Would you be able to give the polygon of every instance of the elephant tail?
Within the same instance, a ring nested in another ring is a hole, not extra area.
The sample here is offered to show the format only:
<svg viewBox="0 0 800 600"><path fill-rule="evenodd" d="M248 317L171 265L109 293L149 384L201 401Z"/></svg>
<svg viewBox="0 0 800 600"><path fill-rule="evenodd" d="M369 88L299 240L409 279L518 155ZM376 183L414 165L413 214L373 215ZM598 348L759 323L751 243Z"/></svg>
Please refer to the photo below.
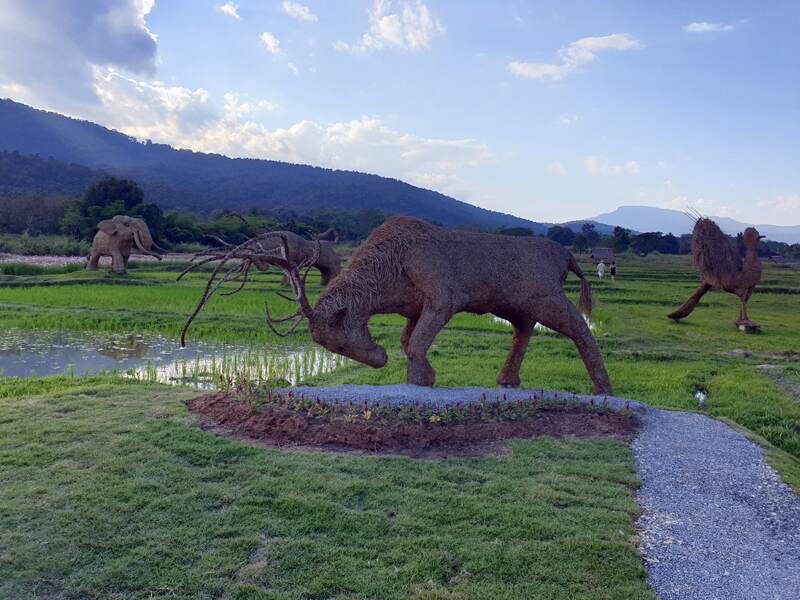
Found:
<svg viewBox="0 0 800 600"><path fill-rule="evenodd" d="M587 318L591 318L592 306L593 302L592 297L591 285L580 268L574 256L570 255L568 266L568 270L576 275L580 280L580 291L578 303L578 308Z"/></svg>

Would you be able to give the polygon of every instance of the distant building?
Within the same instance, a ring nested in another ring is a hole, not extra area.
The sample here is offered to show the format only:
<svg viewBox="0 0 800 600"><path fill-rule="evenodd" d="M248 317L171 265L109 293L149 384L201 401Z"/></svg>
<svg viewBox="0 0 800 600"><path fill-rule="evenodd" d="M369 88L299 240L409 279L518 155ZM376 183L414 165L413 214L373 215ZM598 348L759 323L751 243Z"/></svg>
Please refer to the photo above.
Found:
<svg viewBox="0 0 800 600"><path fill-rule="evenodd" d="M599 247L597 248L592 248L589 255L589 259L595 262L603 261L609 263L615 260L615 255L612 249L608 248Z"/></svg>

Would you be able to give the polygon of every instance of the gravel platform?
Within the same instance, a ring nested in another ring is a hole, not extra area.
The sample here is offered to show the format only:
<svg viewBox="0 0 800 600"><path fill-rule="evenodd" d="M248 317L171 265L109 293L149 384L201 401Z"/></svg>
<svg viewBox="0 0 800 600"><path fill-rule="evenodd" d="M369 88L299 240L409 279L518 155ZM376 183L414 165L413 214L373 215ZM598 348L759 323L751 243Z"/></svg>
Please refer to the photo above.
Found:
<svg viewBox="0 0 800 600"><path fill-rule="evenodd" d="M301 386L285 389L284 393L291 391L296 394L324 400L352 401L358 403L386 402L398 405L419 403L436 406L453 405L457 400L464 404L480 401L482 396L489 401L505 399L511 401L529 399L533 394L546 399L562 399L587 403L593 401L597 404L607 403L609 407L619 410L628 409L635 411L642 411L648 409L647 405L622 398L610 396L584 396L563 392L556 392L540 389L464 387L455 388L439 387L434 388L405 384L394 385L345 385L322 387Z"/></svg>
<svg viewBox="0 0 800 600"><path fill-rule="evenodd" d="M479 401L483 393L488 400L505 399L512 401L529 398L533 394L606 405L617 410L629 409L639 415L640 433L632 445L641 486L636 496L643 513L636 523L640 538L640 550L648 570L648 581L661 600L800 600L800 499L764 461L762 449L720 421L698 414L658 410L638 402L611 396L576 396L537 389L463 388L428 388L404 384L383 386L352 385L292 388L292 392L312 398L357 402L424 403L438 405Z"/></svg>

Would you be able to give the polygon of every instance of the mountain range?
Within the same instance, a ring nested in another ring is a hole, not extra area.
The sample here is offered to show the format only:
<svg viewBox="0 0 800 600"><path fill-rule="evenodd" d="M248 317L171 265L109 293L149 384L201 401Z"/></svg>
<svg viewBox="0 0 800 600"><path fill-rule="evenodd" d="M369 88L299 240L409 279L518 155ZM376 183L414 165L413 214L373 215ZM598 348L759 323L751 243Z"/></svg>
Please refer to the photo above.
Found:
<svg viewBox="0 0 800 600"><path fill-rule="evenodd" d="M176 149L168 145L139 140L97 124L38 109L7 99L0 99L0 194L80 195L93 180L108 174L132 178L144 188L148 200L167 210L185 210L205 214L221 208L232 210L290 208L301 214L316 208L332 208L348 210L374 209L386 214L405 214L419 217L450 227L475 223L486 229L527 227L537 234L544 234L550 225L478 207L437 192L417 187L399 180L371 174L259 159L237 159L220 155ZM609 235L617 224L635 232L656 231L678 235L692 232L693 221L683 212L646 206L622 206L612 212L562 224L578 232L585 223L592 223L600 235ZM800 227L757 224L757 230L770 239L790 243L800 242ZM734 235L750 225L727 218L712 217L726 233Z"/></svg>
<svg viewBox="0 0 800 600"><path fill-rule="evenodd" d="M207 213L219 208L242 210L252 208L293 208L299 213L320 207L350 210L375 209L387 214L408 214L453 227L466 224L478 224L485 228L526 227L537 233L546 233L547 225L507 214L477 207L434 191L420 188L398 180L354 171L337 170L269 160L231 158L221 155L175 149L168 145L139 140L96 124L37 109L6 99L0 99L0 151L12 151L24 156L33 155L110 174L132 178L144 188L148 200L168 209ZM0 189L13 189L7 180L0 179Z"/></svg>
<svg viewBox="0 0 800 600"><path fill-rule="evenodd" d="M657 231L679 235L691 233L693 226L693 219L686 213L676 210L645 206L622 206L611 212L598 215L591 220L612 224L636 231ZM734 236L748 227L755 227L759 232L770 240L789 243L800 243L800 225L787 226L741 222L727 217L708 216L716 222L725 233Z"/></svg>

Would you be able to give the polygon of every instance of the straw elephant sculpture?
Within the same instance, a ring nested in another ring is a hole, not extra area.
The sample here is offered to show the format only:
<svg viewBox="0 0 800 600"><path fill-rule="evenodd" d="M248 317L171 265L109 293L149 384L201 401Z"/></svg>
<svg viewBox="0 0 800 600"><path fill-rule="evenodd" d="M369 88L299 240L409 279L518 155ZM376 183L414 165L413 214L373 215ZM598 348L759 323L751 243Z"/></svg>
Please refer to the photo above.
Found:
<svg viewBox="0 0 800 600"><path fill-rule="evenodd" d="M110 219L104 220L98 223L98 230L93 240L86 269L95 271L98 267L99 259L103 256L110 256L112 260L111 270L116 274L126 274L129 259L134 247L143 254L149 255L161 260L161 253L167 252L153 241L147 224L141 219L123 215L117 215Z"/></svg>

